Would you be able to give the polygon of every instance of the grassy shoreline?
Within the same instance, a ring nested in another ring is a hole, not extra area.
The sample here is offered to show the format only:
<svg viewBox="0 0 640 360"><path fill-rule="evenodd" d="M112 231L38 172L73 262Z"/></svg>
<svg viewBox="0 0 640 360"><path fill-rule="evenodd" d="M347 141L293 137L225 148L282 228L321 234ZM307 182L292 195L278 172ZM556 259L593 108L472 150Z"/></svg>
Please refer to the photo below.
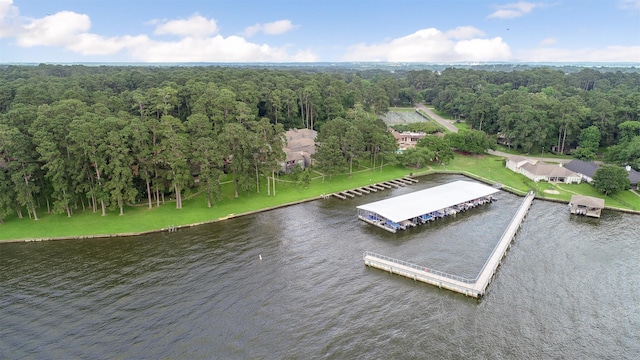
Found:
<svg viewBox="0 0 640 360"><path fill-rule="evenodd" d="M170 202L158 207L150 209L146 206L130 206L125 209L125 215L119 216L117 211L109 211L106 217L88 210L78 212L70 218L62 214L40 214L40 221L10 217L0 227L0 243L72 239L106 238L120 236L133 236L182 228L196 226L319 199L325 195L370 184L394 179L412 174L420 177L432 174L461 174L489 184L500 183L504 190L521 195L531 190L535 191L538 199L568 203L572 194L579 194L604 198L608 209L640 214L640 196L632 192L628 191L605 197L598 193L588 184L573 185L542 183L536 183L505 168L503 158L489 155L484 156L459 156L446 166L435 165L426 169L416 170L392 166L385 167L384 170L363 168L353 174L352 178L345 174L326 178L323 183L321 175L314 178L307 188L285 180L278 182L275 196L267 196L266 184L262 184L260 193L244 193L237 199L230 196L233 192L230 184L225 185L224 191L225 197L221 202L211 208L207 208L203 194L195 195L184 201L184 209L176 209Z"/></svg>

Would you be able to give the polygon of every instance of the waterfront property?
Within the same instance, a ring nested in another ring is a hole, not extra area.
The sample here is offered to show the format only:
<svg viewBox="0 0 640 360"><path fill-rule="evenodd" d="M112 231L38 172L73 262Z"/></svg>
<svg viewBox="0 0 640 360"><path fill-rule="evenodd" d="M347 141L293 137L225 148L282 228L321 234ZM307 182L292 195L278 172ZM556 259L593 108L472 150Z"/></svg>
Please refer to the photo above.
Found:
<svg viewBox="0 0 640 360"><path fill-rule="evenodd" d="M580 175L566 168L561 165L544 163L533 159L529 159L518 156L510 156L506 162L506 167L515 172L523 175L536 182L543 181L564 183L568 184L575 183L580 183L581 179Z"/></svg>
<svg viewBox="0 0 640 360"><path fill-rule="evenodd" d="M591 184L594 176L600 165L593 162L588 162L580 160L573 160L565 165L565 168L575 172L581 176L583 180ZM640 173L627 165L625 169L627 172L630 183L631 189L640 189Z"/></svg>
<svg viewBox="0 0 640 360"><path fill-rule="evenodd" d="M573 195L570 201L570 210L571 214L575 214L598 218L601 216L601 210L605 207L605 203L604 199L587 196Z"/></svg>
<svg viewBox="0 0 640 360"><path fill-rule="evenodd" d="M432 269L426 266L417 265L408 262L369 252L363 254L364 265L387 271L419 281L464 294L478 299L483 296L497 269L510 246L512 241L521 225L535 197L534 193L530 191L525 198L505 231L477 276L473 280L463 277Z"/></svg>
<svg viewBox="0 0 640 360"><path fill-rule="evenodd" d="M415 147L419 140L424 138L428 135L423 132L410 132L408 131L404 132L398 131L391 129L391 132L395 139L397 144L397 149L400 153L407 149Z"/></svg>
<svg viewBox="0 0 640 360"><path fill-rule="evenodd" d="M394 233L398 230L402 230L460 212L481 205L494 201L493 195L500 190L479 183L461 180L439 186L387 199L358 206L358 218L363 221Z"/></svg>
<svg viewBox="0 0 640 360"><path fill-rule="evenodd" d="M315 152L315 139L317 136L317 132L309 129L290 129L285 134L287 145L283 149L286 155L285 162L281 163L282 172L289 173L293 167L299 166L304 169L308 168L311 164L311 157Z"/></svg>

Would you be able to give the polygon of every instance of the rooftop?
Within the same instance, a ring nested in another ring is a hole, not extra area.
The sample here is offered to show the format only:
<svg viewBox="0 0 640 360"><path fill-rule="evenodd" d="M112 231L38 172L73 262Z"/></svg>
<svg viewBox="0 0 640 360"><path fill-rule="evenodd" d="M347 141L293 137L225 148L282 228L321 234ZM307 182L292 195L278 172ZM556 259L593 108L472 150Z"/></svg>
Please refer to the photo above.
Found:
<svg viewBox="0 0 640 360"><path fill-rule="evenodd" d="M580 160L573 160L566 164L565 165L566 168L577 173L593 178L594 175L599 166L593 162L588 162Z"/></svg>
<svg viewBox="0 0 640 360"><path fill-rule="evenodd" d="M403 195L358 206L358 209L374 212L385 218L395 222L399 222L442 209L499 192L499 190L483 184L467 181L456 181L447 184Z"/></svg>
<svg viewBox="0 0 640 360"><path fill-rule="evenodd" d="M551 177L565 177L576 176L575 172L558 165L543 163L532 164L530 163L526 163L521 167L535 175L539 175Z"/></svg>
<svg viewBox="0 0 640 360"><path fill-rule="evenodd" d="M590 208L594 208L603 209L605 206L605 200L603 199L594 197L577 195L573 195L570 201L572 205L579 205L586 206Z"/></svg>

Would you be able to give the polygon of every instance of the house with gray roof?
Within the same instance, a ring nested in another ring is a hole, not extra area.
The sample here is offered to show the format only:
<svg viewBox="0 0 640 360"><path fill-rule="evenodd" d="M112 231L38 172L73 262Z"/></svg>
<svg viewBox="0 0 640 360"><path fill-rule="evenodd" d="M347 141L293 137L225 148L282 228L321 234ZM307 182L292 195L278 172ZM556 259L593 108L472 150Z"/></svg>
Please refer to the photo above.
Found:
<svg viewBox="0 0 640 360"><path fill-rule="evenodd" d="M629 166L627 165L625 168L628 174L631 186L631 189L640 190L640 173Z"/></svg>
<svg viewBox="0 0 640 360"><path fill-rule="evenodd" d="M591 183L596 172L599 167L599 165L593 162L589 162L581 160L573 160L568 163L564 167L579 174L585 182Z"/></svg>
<svg viewBox="0 0 640 360"><path fill-rule="evenodd" d="M580 160L573 160L564 166L566 168L577 173L582 177L583 181L590 183L593 181L593 177L600 165L593 162L588 162ZM628 175L632 189L639 190L640 177L640 173L629 166L626 166L625 169Z"/></svg>

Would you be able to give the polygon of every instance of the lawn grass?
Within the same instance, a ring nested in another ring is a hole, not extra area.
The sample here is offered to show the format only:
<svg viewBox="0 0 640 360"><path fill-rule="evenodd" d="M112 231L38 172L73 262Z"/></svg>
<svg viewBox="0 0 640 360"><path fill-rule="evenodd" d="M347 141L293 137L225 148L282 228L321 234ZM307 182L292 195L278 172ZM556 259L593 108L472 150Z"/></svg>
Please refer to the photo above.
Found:
<svg viewBox="0 0 640 360"><path fill-rule="evenodd" d="M470 125L466 122L462 121L454 121L452 124L459 130L469 130L471 129Z"/></svg>
<svg viewBox="0 0 640 360"><path fill-rule="evenodd" d="M563 155L552 153L545 150L543 154L541 147L538 152L532 152L524 154L520 150L506 146L498 144L495 150L514 155L521 155L537 157L542 157L546 160L547 159L574 159L568 155Z"/></svg>
<svg viewBox="0 0 640 360"><path fill-rule="evenodd" d="M351 178L346 174L326 178L323 183L321 175L314 178L308 186L301 186L283 179L276 184L276 196L267 196L266 181L262 183L260 193L250 192L241 193L237 199L233 197L233 188L231 183L224 184L224 199L211 208L206 208L206 198L204 194L197 194L183 201L183 209L175 209L175 202L168 202L163 205L149 209L146 203L125 208L125 215L119 216L119 211L109 211L105 217L91 211L76 211L72 217L68 217L64 214L46 214L40 209L39 220L19 219L15 216L8 217L0 227L0 240L56 238L61 237L82 237L96 235L105 235L135 233L165 229L170 227L214 221L225 217L289 204L364 185L402 177L410 173L411 169L394 166L385 166L383 171L366 169L354 173Z"/></svg>
<svg viewBox="0 0 640 360"><path fill-rule="evenodd" d="M441 117L448 120L453 120L455 119L451 119L448 114L442 111L437 110L434 106L430 105L426 105L426 107L430 109Z"/></svg>
<svg viewBox="0 0 640 360"><path fill-rule="evenodd" d="M604 198L606 206L630 210L640 211L640 197L630 191L620 192L608 197L601 196L590 184L564 184L536 183L520 174L515 173L506 168L504 158L490 155L462 156L458 154L450 163L417 170L398 166L385 166L381 172L379 168L374 169L362 168L351 176L345 174L324 178L316 173L310 184L305 186L289 181L284 177L277 182L276 196L267 196L266 182L262 181L260 192L244 192L237 198L233 198L233 188L231 183L223 184L224 199L211 208L207 208L205 194L196 194L183 201L183 209L176 209L173 202L149 209L146 204L125 207L125 215L119 216L117 211L109 211L105 217L90 211L78 211L70 218L63 214L44 214L41 208L38 221L8 217L0 227L0 240L57 238L62 237L81 237L97 235L110 236L120 234L137 233L165 229L171 226L177 226L214 221L219 219L317 198L323 195L402 177L412 173L416 176L438 173L461 173L488 183L499 183L512 192L523 194L532 190L536 192L538 197L568 202L572 194L578 194ZM553 190L560 193L551 195L543 190Z"/></svg>

